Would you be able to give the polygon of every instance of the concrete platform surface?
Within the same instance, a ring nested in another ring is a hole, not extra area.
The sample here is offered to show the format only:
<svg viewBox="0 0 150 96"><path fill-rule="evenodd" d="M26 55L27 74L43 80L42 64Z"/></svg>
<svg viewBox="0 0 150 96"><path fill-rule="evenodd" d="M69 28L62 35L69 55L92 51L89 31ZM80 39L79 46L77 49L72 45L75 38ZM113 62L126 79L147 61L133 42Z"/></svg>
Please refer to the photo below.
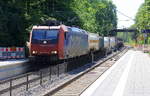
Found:
<svg viewBox="0 0 150 96"><path fill-rule="evenodd" d="M150 96L150 57L148 54L137 51L130 50L122 57L109 69L100 77L90 86L79 96Z"/></svg>
<svg viewBox="0 0 150 96"><path fill-rule="evenodd" d="M15 77L16 76L27 72L31 69L29 64L28 63L28 59L18 59L16 60L10 60L4 61L0 61L0 81L3 80L10 79L8 78Z"/></svg>
<svg viewBox="0 0 150 96"><path fill-rule="evenodd" d="M27 59L11 59L13 60L0 61L0 67L7 66L20 63L24 63L30 61Z"/></svg>

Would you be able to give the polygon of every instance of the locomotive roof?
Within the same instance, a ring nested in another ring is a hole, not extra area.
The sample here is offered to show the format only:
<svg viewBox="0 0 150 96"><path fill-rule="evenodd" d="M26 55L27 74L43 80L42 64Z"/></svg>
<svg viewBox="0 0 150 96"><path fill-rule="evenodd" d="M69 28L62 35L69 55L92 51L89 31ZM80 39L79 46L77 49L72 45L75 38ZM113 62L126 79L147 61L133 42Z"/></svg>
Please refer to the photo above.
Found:
<svg viewBox="0 0 150 96"><path fill-rule="evenodd" d="M76 27L68 27L72 29L71 30L75 32L79 32L87 34L88 33L84 30Z"/></svg>
<svg viewBox="0 0 150 96"><path fill-rule="evenodd" d="M60 29L60 26L33 26L33 29Z"/></svg>
<svg viewBox="0 0 150 96"><path fill-rule="evenodd" d="M72 31L76 31L79 32L83 30L80 29L75 27L71 27Z"/></svg>
<svg viewBox="0 0 150 96"><path fill-rule="evenodd" d="M68 31L68 28L72 28L70 29L75 32L79 32L83 33L88 34L85 30L75 27L71 27L63 25L58 26L33 26L32 30L33 29L60 29L61 26L66 32Z"/></svg>

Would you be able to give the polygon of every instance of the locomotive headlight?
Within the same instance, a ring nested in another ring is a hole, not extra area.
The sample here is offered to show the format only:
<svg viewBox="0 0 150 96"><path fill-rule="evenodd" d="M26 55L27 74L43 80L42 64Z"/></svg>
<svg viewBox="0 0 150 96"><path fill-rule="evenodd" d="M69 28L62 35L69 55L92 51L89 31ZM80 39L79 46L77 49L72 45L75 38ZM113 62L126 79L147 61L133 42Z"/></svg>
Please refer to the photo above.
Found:
<svg viewBox="0 0 150 96"><path fill-rule="evenodd" d="M36 51L32 51L33 54L36 54L38 52Z"/></svg>
<svg viewBox="0 0 150 96"><path fill-rule="evenodd" d="M51 54L57 54L57 51L51 51Z"/></svg>

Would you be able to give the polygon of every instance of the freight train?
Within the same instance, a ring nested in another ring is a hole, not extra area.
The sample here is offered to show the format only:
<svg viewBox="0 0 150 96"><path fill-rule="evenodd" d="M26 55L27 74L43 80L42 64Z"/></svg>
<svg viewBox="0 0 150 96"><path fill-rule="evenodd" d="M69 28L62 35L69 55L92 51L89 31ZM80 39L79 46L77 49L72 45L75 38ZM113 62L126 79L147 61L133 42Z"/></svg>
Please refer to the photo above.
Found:
<svg viewBox="0 0 150 96"><path fill-rule="evenodd" d="M118 43L117 43L118 41L116 37L104 37L100 36L97 34L91 33L84 30L76 27L72 27L63 25L53 26L45 26L41 25L43 26L33 26L30 36L29 47L30 57L39 58L39 60L42 56L42 58L46 58L53 61L62 60L70 58L72 58L88 54L92 51L96 51L104 49L108 52L113 51L111 50L116 50Z"/></svg>

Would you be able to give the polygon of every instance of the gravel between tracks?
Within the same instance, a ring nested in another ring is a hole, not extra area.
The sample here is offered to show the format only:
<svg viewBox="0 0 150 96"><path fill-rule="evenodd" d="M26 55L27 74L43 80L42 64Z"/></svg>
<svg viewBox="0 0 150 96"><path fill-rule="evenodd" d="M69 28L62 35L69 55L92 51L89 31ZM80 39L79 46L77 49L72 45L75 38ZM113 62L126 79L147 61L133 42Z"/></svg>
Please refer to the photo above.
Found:
<svg viewBox="0 0 150 96"><path fill-rule="evenodd" d="M123 52L124 53L120 54L109 60L104 63L103 62L100 66L96 67L92 70L82 76L69 84L63 88L51 95L49 96L78 96L85 90L87 90L85 89L89 87L87 86L89 86L98 78L108 69L117 61L115 60L120 58L118 57L120 57L125 53Z"/></svg>

